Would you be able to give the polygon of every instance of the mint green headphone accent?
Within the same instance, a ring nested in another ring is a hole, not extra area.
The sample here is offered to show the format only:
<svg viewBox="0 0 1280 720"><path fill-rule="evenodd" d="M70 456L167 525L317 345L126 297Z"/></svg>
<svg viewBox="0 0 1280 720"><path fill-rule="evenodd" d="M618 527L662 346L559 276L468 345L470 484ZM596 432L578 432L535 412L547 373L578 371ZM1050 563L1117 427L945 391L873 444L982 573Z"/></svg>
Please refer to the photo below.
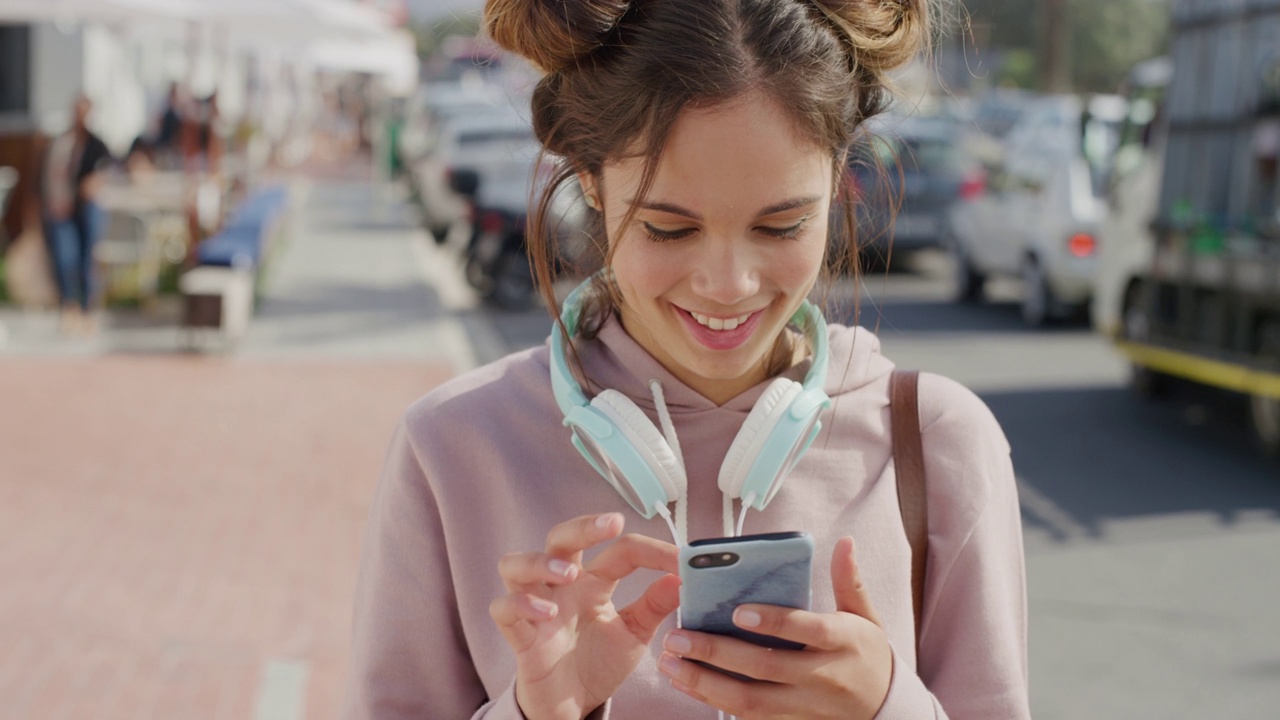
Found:
<svg viewBox="0 0 1280 720"><path fill-rule="evenodd" d="M645 518L651 518L680 495L685 483L683 472L659 430L637 409L629 413L625 407L635 407L624 395L609 389L589 401L569 369L563 334L554 325L551 332L550 373L554 396L564 416L564 425L573 431L572 443L587 461ZM722 491L734 498L750 499L753 508L761 510L773 499L786 476L813 442L822 426L819 416L831 403L824 390L828 365L827 326L820 310L806 299L790 320L806 335L814 352L811 366L802 383L777 377L748 416L725 457L718 482ZM583 302L592 284L590 277L571 292L562 306L561 320L570 337L576 335Z"/></svg>

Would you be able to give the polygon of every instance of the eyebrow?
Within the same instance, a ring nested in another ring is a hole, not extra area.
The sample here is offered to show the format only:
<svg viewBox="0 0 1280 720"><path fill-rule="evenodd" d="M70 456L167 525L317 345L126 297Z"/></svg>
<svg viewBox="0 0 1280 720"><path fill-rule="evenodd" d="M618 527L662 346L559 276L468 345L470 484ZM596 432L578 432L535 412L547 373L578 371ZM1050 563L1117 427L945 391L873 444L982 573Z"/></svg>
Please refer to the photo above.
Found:
<svg viewBox="0 0 1280 720"><path fill-rule="evenodd" d="M630 202L640 208L683 216L700 222L704 219L698 213L675 204L664 202L652 202L636 203L633 198ZM810 196L792 199L763 208L756 217L763 217L814 204L820 201L820 196Z"/></svg>

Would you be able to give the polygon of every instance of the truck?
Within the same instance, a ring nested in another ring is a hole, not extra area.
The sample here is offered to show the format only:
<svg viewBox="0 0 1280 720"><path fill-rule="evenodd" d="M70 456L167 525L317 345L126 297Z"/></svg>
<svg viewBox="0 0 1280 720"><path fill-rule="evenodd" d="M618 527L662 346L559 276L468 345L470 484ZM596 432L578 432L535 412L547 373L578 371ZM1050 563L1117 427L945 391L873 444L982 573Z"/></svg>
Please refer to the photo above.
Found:
<svg viewBox="0 0 1280 720"><path fill-rule="evenodd" d="M1093 319L1133 365L1132 384L1143 394L1160 393L1173 377L1245 395L1251 428L1263 452L1280 456L1280 173L1280 0L1176 0L1172 9L1171 70L1143 136L1148 158L1116 181L1109 220L1101 239L1112 255L1098 294L1105 306Z"/></svg>

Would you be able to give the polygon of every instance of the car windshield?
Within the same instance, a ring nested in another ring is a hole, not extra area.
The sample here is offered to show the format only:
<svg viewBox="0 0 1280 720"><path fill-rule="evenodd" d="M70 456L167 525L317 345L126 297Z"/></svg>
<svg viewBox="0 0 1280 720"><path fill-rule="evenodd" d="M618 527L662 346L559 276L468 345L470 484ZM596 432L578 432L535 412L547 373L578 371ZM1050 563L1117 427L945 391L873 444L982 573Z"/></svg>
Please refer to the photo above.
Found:
<svg viewBox="0 0 1280 720"><path fill-rule="evenodd" d="M459 134L457 142L460 147L466 147L498 142L508 143L530 141L534 140L534 134L528 128L511 128L509 129L493 129L471 130Z"/></svg>
<svg viewBox="0 0 1280 720"><path fill-rule="evenodd" d="M934 175L953 175L960 172L960 163L952 140L944 137L901 138L899 145L899 151L905 171L914 169L925 174Z"/></svg>
<svg viewBox="0 0 1280 720"><path fill-rule="evenodd" d="M943 135L922 135L879 136L858 144L851 154L851 165L862 171L876 172L877 167L892 171L900 160L903 173L917 173L936 176L948 176L960 174L963 168L953 138Z"/></svg>

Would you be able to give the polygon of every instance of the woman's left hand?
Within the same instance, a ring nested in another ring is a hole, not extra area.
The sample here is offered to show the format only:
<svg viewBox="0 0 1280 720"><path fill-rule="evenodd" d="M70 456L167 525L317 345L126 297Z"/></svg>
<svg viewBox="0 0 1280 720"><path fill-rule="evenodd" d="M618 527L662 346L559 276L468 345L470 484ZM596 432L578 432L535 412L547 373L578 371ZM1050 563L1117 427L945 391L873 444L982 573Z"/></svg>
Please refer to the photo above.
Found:
<svg viewBox="0 0 1280 720"><path fill-rule="evenodd" d="M889 642L859 576L851 537L839 540L833 553L831 569L837 613L822 614L768 605L742 605L734 613L734 623L746 630L805 644L804 650L773 650L730 637L682 630L671 631L666 638L659 668L671 679L674 687L694 698L740 718L848 718L872 720L879 711L888 693L894 663ZM688 661L700 661L758 680L745 682Z"/></svg>

